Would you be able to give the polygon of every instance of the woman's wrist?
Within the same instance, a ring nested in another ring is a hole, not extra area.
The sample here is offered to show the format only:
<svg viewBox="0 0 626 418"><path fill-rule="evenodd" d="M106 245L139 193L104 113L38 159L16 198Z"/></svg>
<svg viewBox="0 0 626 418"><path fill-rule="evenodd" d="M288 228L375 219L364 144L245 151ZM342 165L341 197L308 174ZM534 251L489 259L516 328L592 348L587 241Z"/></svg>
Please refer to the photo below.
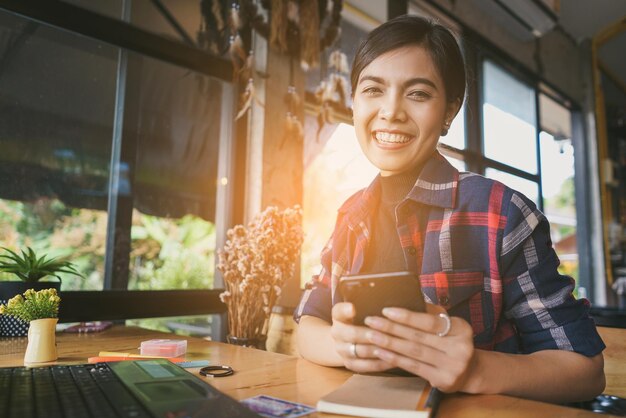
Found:
<svg viewBox="0 0 626 418"><path fill-rule="evenodd" d="M470 369L464 383L459 391L472 394L497 394L505 392L504 381L501 379L504 375L502 364L505 359L506 355L496 352L476 349L475 353L470 365Z"/></svg>

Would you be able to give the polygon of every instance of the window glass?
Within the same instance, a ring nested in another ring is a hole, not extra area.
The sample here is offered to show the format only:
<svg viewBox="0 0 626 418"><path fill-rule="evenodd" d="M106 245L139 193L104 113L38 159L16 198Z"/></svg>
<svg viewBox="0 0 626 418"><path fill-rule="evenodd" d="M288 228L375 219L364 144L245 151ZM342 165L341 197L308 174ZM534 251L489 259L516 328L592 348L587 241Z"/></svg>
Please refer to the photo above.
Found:
<svg viewBox="0 0 626 418"><path fill-rule="evenodd" d="M186 69L131 53L128 69L129 86L132 82L132 94L127 100L128 106L126 123L136 128L127 131L124 140L136 146L132 221L129 289L191 289L212 287L214 273L214 254L216 242L215 225L215 202L217 182L217 162L220 128L220 108L221 88L220 82Z"/></svg>
<svg viewBox="0 0 626 418"><path fill-rule="evenodd" d="M492 179L497 180L509 187L523 194L538 205L539 199L539 188L537 183L493 168L487 168L485 171L485 176Z"/></svg>
<svg viewBox="0 0 626 418"><path fill-rule="evenodd" d="M16 249L32 246L35 250L71 260L86 278L63 277L63 290L99 290L103 288L105 256L108 224L116 221L107 215L111 186L116 196L114 207L117 218L116 233L121 239L131 240L129 289L192 289L212 287L214 274L216 186L222 90L220 82L189 70L129 52L127 59L122 138L120 162L114 162L115 172L110 170L113 153L113 127L115 116L119 49L97 41L23 19L10 14L0 13L0 53L7 58L0 79L0 206L0 245Z"/></svg>
<svg viewBox="0 0 626 418"><path fill-rule="evenodd" d="M4 57L0 82L0 211L0 245L16 250L31 246L36 252L54 257L70 257L86 280L70 275L63 275L62 290L102 289L104 272L104 252L106 237L108 189L118 49L109 45L42 25L5 13L0 13L0 54Z"/></svg>
<svg viewBox="0 0 626 418"><path fill-rule="evenodd" d="M574 183L574 150L571 139L554 137L546 132L541 132L540 136L542 171L542 183L544 211L550 223L551 229L551 236L555 250L561 261L559 269L562 273L578 278L578 262L576 205Z"/></svg>
<svg viewBox="0 0 626 418"><path fill-rule="evenodd" d="M484 88L483 121L484 151L486 157L533 174L537 174L536 123L536 116L535 93L534 89L517 80L487 59L483 65L483 82Z"/></svg>

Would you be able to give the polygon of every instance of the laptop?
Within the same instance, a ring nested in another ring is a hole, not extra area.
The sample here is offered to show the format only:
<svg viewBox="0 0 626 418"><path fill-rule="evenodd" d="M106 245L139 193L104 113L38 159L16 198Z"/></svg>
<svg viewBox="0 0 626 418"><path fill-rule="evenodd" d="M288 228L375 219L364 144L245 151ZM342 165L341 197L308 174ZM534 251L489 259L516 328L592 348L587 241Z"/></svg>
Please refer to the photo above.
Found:
<svg viewBox="0 0 626 418"><path fill-rule="evenodd" d="M74 365L57 365L33 368L19 367L0 368L0 417L17 417L22 418L37 417L54 418L58 417L99 418L117 417L134 418L198 418L202 417L229 418L251 418L260 416L194 375L164 359L143 360Z"/></svg>

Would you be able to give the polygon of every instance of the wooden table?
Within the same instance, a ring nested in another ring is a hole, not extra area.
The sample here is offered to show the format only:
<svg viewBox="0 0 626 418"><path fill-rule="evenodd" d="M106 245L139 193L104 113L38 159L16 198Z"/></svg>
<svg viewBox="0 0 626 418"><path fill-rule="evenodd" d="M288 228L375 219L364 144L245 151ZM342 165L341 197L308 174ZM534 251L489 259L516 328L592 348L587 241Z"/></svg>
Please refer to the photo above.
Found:
<svg viewBox="0 0 626 418"><path fill-rule="evenodd" d="M238 400L261 394L273 396L314 406L319 398L342 384L352 373L344 369L322 367L296 357L187 337L188 343L187 359L207 359L213 364L228 364L235 369L235 376L211 379L209 383ZM606 416L587 411L500 395L446 395L436 417L568 417L582 417L597 418ZM184 338L133 327L116 326L101 333L89 334L78 334L56 333L59 355L58 363L84 363L88 357L95 356L101 351L117 351L138 353L138 347L141 341L153 338ZM605 393L626 397L626 330L610 328L600 328L600 332L608 347L604 353L607 382ZM27 342L25 338L0 339L0 366L22 366ZM330 417L335 415L316 413L309 417ZM188 369L194 373L198 369Z"/></svg>

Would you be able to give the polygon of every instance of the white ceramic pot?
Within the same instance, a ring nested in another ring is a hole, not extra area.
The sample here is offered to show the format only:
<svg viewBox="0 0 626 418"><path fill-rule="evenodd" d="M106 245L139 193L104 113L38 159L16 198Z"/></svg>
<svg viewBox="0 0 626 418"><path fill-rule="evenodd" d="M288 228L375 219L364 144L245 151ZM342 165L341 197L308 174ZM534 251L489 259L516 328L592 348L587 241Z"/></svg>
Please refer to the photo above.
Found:
<svg viewBox="0 0 626 418"><path fill-rule="evenodd" d="M24 364L40 363L53 361L58 358L56 346L55 333L55 328L59 318L44 318L31 321L28 333L28 343L24 359Z"/></svg>

